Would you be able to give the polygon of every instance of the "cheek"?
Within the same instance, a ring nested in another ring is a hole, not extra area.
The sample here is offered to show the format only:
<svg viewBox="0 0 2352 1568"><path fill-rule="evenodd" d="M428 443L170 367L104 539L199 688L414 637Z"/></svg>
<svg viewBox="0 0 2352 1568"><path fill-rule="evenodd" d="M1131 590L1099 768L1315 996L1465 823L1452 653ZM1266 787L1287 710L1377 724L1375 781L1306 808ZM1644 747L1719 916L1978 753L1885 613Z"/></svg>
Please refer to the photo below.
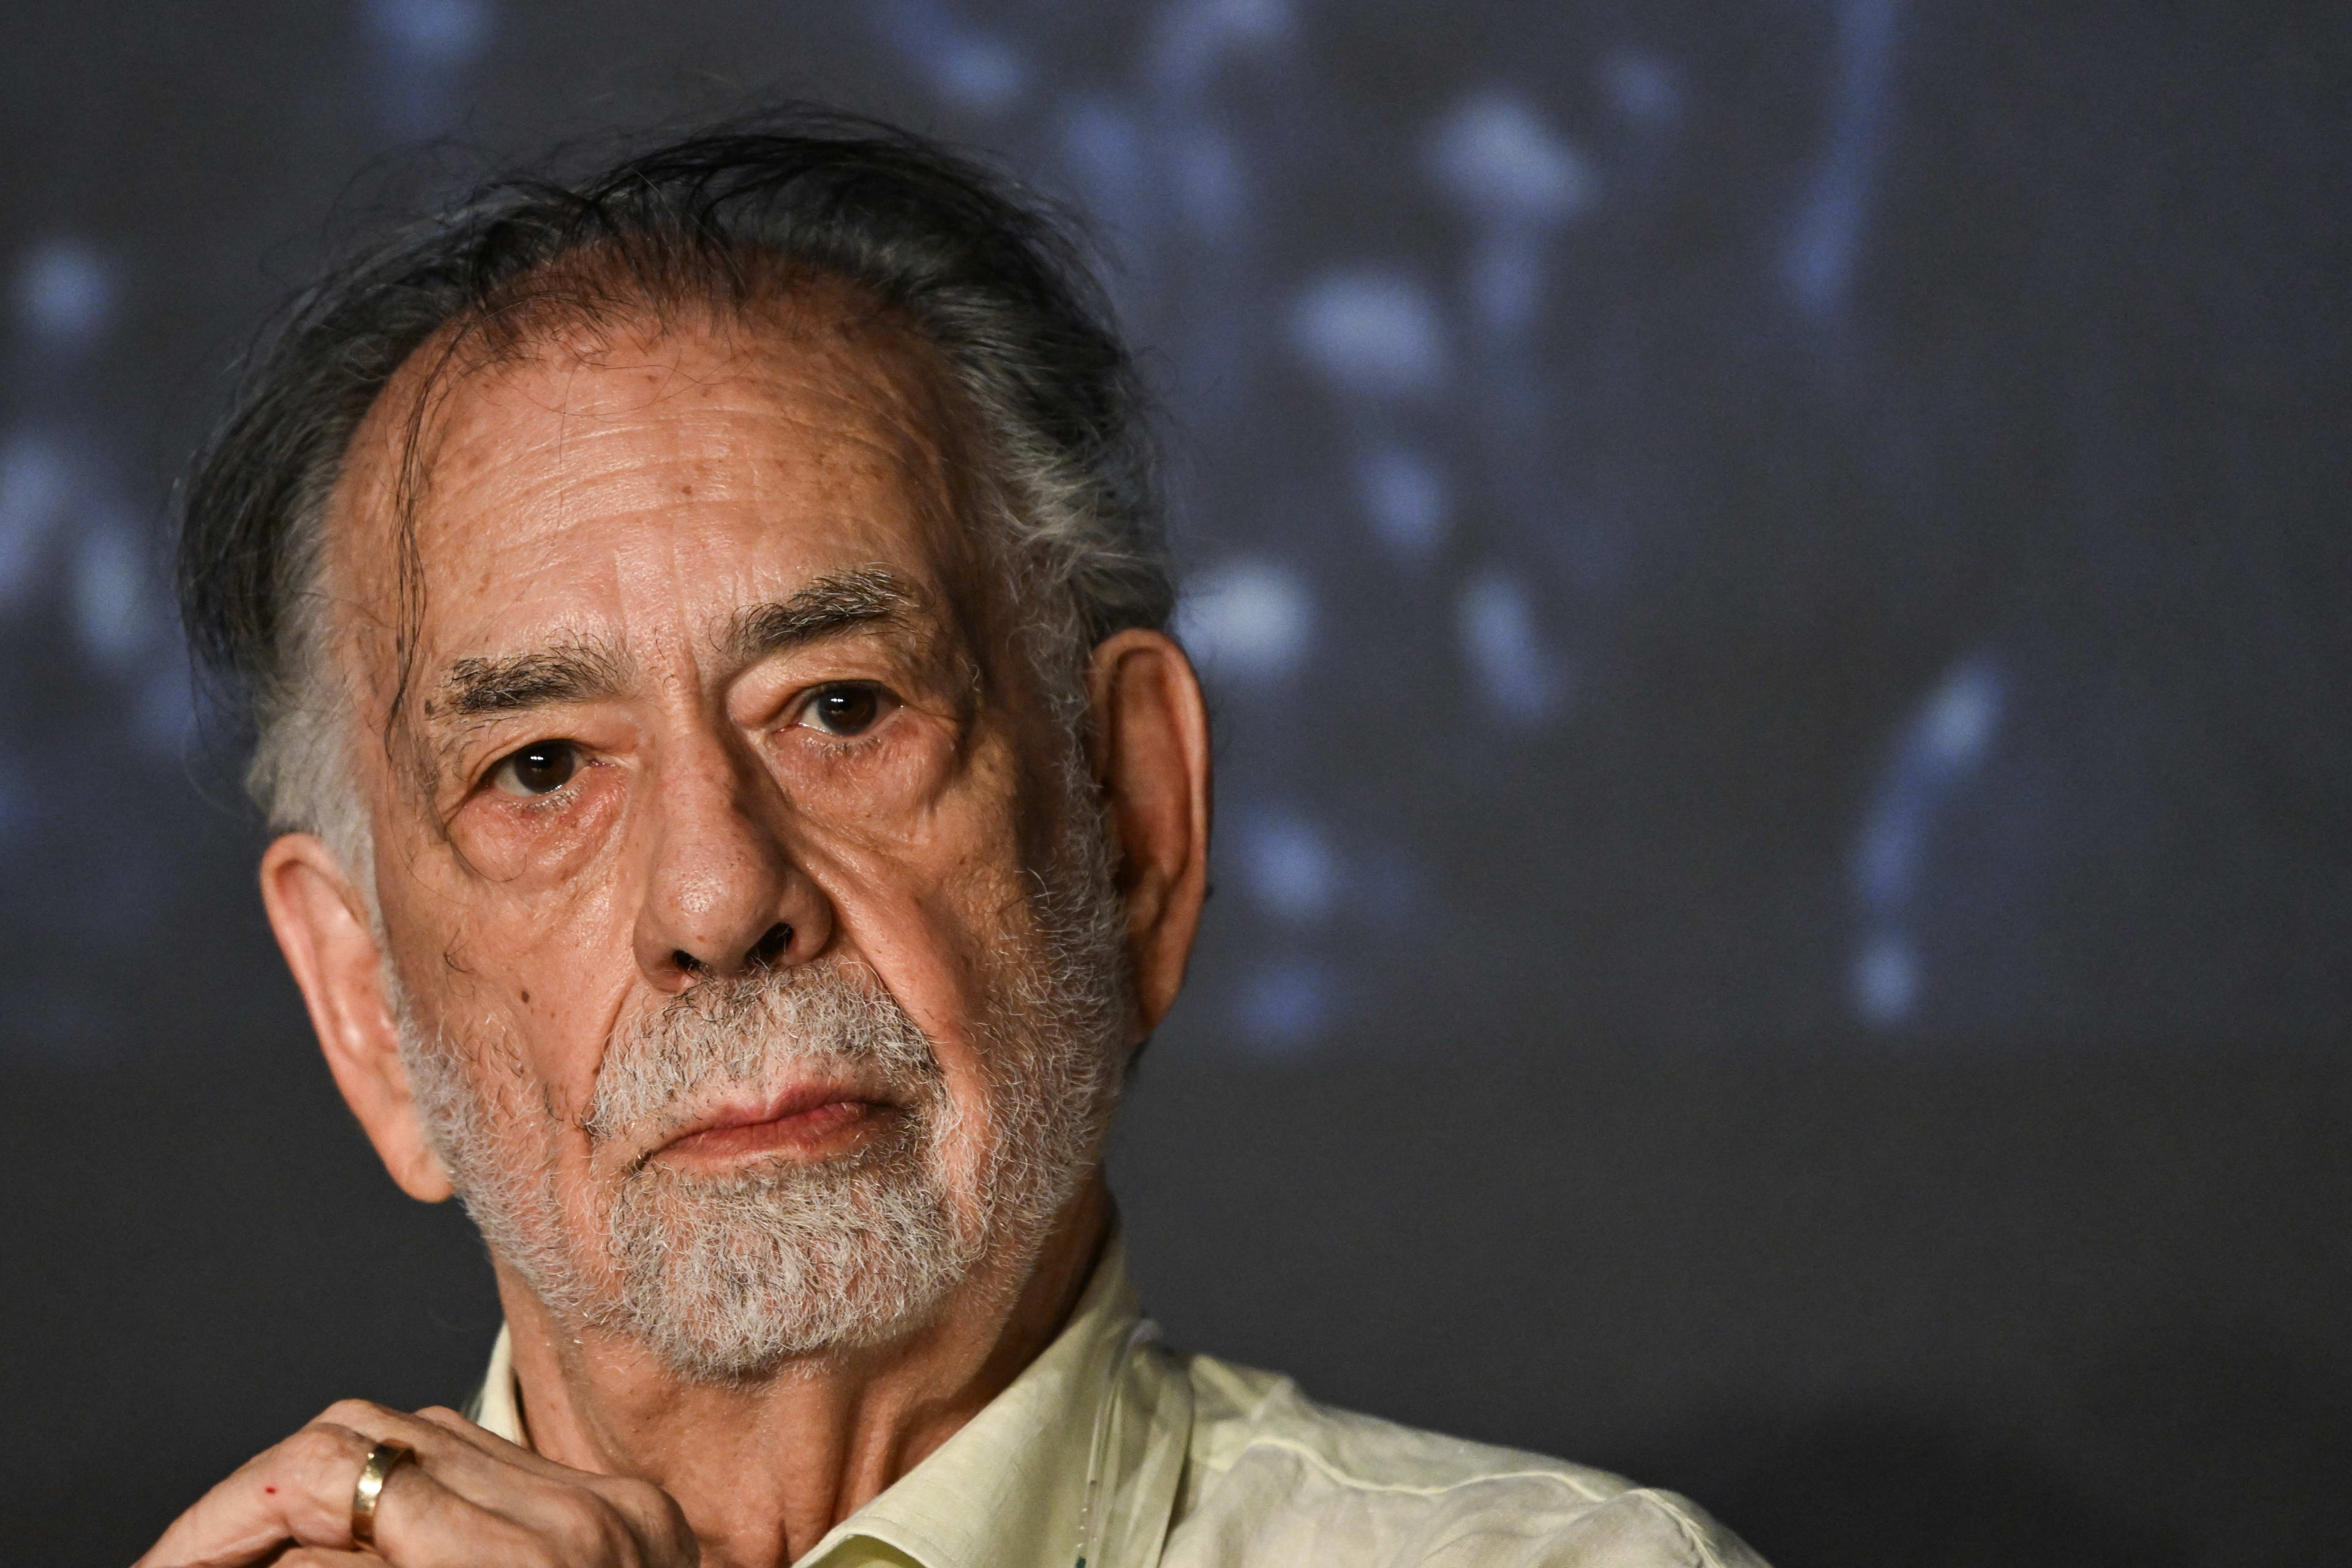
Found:
<svg viewBox="0 0 2352 1568"><path fill-rule="evenodd" d="M440 973L441 982L461 1005L485 1016L499 1015L527 1034L568 1033L578 1018L601 1016L615 1008L635 976L628 933L631 904L621 878L601 875L535 883L526 879L475 881L433 901L449 919L425 932L434 946L425 956Z"/></svg>
<svg viewBox="0 0 2352 1568"><path fill-rule="evenodd" d="M635 973L628 934L634 916L625 836L627 817L621 780L606 779L559 811L530 805L520 811L468 809L453 827L454 858L443 859L443 886L427 908L446 914L437 960L477 1006L509 1011L520 1027L532 1034L569 1028L573 1014L612 1011Z"/></svg>
<svg viewBox="0 0 2352 1568"><path fill-rule="evenodd" d="M947 736L924 735L919 743L896 745L845 765L814 768L783 783L799 828L799 858L831 898L845 928L857 935L862 949L934 946L943 964L963 965L1003 934L1009 906L1020 903L1024 860L1009 775L982 747L977 755L958 756Z"/></svg>
<svg viewBox="0 0 2352 1568"><path fill-rule="evenodd" d="M934 860L861 854L841 856L830 879L841 890L834 900L845 944L868 963L936 1047L950 1093L968 1106L987 1095L992 1079L987 1056L995 1047L983 1026L1007 986L1035 959L1036 938L1016 840L998 813L988 814L999 826L991 836L943 811L934 822L940 832L921 844L937 852Z"/></svg>
<svg viewBox="0 0 2352 1568"><path fill-rule="evenodd" d="M790 856L832 905L843 948L872 965L900 1001L933 1037L961 1037L1008 945L1027 934L1026 864L1014 772L1001 745L982 737L962 752L944 726L907 727L869 751L778 745L773 763L793 819Z"/></svg>
<svg viewBox="0 0 2352 1568"><path fill-rule="evenodd" d="M543 1128L561 1143L573 1130L590 1097L605 1040L626 1001L633 973L612 961L610 942L597 936L609 922L596 912L611 907L609 889L572 889L561 918L544 919L527 899L475 899L461 918L435 929L408 921L408 940L399 942L403 975L420 977L410 990L423 1019L443 1021L446 1033L476 1060L476 1077L495 1112L539 1145ZM424 908L446 911L457 903L454 898L426 899Z"/></svg>

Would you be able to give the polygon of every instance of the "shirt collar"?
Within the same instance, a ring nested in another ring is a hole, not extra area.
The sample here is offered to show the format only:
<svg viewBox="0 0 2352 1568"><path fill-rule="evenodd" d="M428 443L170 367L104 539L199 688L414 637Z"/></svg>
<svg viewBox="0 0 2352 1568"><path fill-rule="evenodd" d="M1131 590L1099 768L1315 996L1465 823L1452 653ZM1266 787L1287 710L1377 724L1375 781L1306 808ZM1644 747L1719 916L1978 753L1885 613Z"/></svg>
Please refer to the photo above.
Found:
<svg viewBox="0 0 2352 1568"><path fill-rule="evenodd" d="M1191 1386L1185 1373L1157 1348L1126 1266L1123 1238L1115 1229L1065 1329L1008 1387L914 1468L824 1538L795 1568L842 1568L871 1558L877 1544L928 1568L1076 1568L1089 1521L1103 1542L1098 1561L1083 1568L1122 1568L1157 1563L1192 1435ZM496 1435L528 1447L515 1383L509 1338L502 1326L478 1404L479 1424ZM1088 1521L1088 1494L1098 1419L1106 1419L1100 1479L1093 1501L1101 1520Z"/></svg>

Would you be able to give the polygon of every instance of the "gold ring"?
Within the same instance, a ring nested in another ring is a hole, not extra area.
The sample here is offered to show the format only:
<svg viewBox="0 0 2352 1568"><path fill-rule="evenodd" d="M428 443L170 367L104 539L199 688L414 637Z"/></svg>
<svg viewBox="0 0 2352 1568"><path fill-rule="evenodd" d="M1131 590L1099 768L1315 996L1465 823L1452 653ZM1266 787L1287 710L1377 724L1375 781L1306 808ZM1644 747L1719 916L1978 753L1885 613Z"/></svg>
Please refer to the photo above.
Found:
<svg viewBox="0 0 2352 1568"><path fill-rule="evenodd" d="M356 1484L350 1510L351 1535L354 1547L372 1547L374 1543L375 1515L382 1492L390 1474L403 1462L415 1458L415 1449L403 1443L389 1440L377 1443L367 1454Z"/></svg>

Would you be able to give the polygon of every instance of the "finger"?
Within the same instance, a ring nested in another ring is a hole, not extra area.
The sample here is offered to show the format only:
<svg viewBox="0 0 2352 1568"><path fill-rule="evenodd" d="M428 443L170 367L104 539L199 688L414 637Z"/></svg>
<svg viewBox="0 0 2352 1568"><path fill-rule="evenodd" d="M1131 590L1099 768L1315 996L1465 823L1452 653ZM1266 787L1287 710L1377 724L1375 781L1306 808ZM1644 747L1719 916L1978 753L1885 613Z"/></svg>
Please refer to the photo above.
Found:
<svg viewBox="0 0 2352 1568"><path fill-rule="evenodd" d="M373 1442L396 1441L410 1447L415 1456L388 1471L374 1510L374 1550L391 1558L394 1542L405 1542L399 1562L421 1563L446 1560L453 1543L477 1542L476 1562L507 1560L488 1548L490 1538L568 1525L571 1510L562 1497L594 1479L502 1441L445 1411L441 1421L359 1401L345 1401L329 1408L326 1425L362 1430ZM331 1546L349 1546L348 1511L358 1472L354 1467L343 1489L341 1534L299 1534L297 1539ZM530 1553L515 1553L517 1560L531 1561Z"/></svg>
<svg viewBox="0 0 2352 1568"><path fill-rule="evenodd" d="M349 1545L349 1505L360 1466L374 1439L327 1422L316 1422L248 1461L180 1516L135 1568L234 1568L263 1561L287 1542L341 1547Z"/></svg>
<svg viewBox="0 0 2352 1568"><path fill-rule="evenodd" d="M188 1511L142 1561L142 1568L236 1568L269 1560L282 1545L346 1553L352 1546L351 1507L361 1468L376 1443L395 1439L415 1449L416 1458L390 1469L375 1510L377 1552L407 1568L512 1561L674 1563L694 1561L693 1537L674 1500L647 1482L572 1470L496 1437L443 1409L416 1416L362 1401L346 1401L240 1469Z"/></svg>
<svg viewBox="0 0 2352 1568"><path fill-rule="evenodd" d="M490 1434L442 1406L416 1413L383 1412L381 1426L387 1435L414 1447L418 1458L412 1468L428 1470L439 1483L475 1503L503 1511L501 1500L553 1487L573 1488L599 1478L549 1459Z"/></svg>
<svg viewBox="0 0 2352 1568"><path fill-rule="evenodd" d="M446 1406L428 1406L415 1413L412 1419L434 1426L491 1458L551 1477L576 1477L584 1473L553 1461L488 1430Z"/></svg>
<svg viewBox="0 0 2352 1568"><path fill-rule="evenodd" d="M375 1511L373 1550L382 1559L401 1568L440 1568L444 1565L571 1561L534 1548L529 1529L499 1510L485 1507L452 1489L440 1476L413 1462L388 1478ZM544 1485L536 1478L516 1476L524 1486ZM598 1559L583 1556L581 1568L592 1568Z"/></svg>
<svg viewBox="0 0 2352 1568"><path fill-rule="evenodd" d="M619 1510L640 1540L672 1549L693 1538L681 1509L663 1489L647 1481L573 1468L549 1459L490 1432L450 1408L436 1406L416 1411L415 1419L441 1428L495 1463L521 1468L567 1487L586 1487ZM453 1455L443 1477L452 1489L499 1511L508 1511L499 1500L478 1489L488 1474Z"/></svg>
<svg viewBox="0 0 2352 1568"><path fill-rule="evenodd" d="M244 1465L175 1521L136 1568L236 1568L263 1561L286 1542L341 1550L351 1547L350 1514L358 1479L370 1449L387 1437L407 1442L423 1456L467 1449L443 1428L368 1401L339 1401L309 1426ZM402 1464L387 1479L388 1490L412 1465Z"/></svg>
<svg viewBox="0 0 2352 1568"><path fill-rule="evenodd" d="M411 1445L418 1458L390 1473L375 1510L375 1550L404 1567L551 1560L569 1563L693 1562L698 1553L692 1532L676 1502L651 1482L573 1469L499 1438L443 1406L411 1415L353 1403L331 1413Z"/></svg>
<svg viewBox="0 0 2352 1568"><path fill-rule="evenodd" d="M384 1559L362 1551L342 1551L316 1547L296 1547L271 1560L270 1568L362 1568L366 1565L383 1568Z"/></svg>
<svg viewBox="0 0 2352 1568"><path fill-rule="evenodd" d="M530 1483L573 1486L588 1479L586 1475L504 1441L441 1406L415 1415L363 1401L347 1401L330 1406L320 1423L362 1432L370 1442L397 1441L413 1449L415 1458L398 1466L386 1476L385 1496L402 1475L412 1471L430 1474L437 1483L478 1504L499 1510L497 1500L515 1492L540 1489ZM350 1479L356 1486L356 1468Z"/></svg>
<svg viewBox="0 0 2352 1568"><path fill-rule="evenodd" d="M569 1568L614 1568L623 1563L664 1568L694 1563L698 1555L689 1531L664 1530L649 1532L620 1505L586 1482L605 1479L575 1473L572 1484L508 1470L509 1489L483 1501L462 1495L431 1472L409 1468L409 1479L395 1496L389 1483L376 1515L375 1549L396 1568L478 1568L484 1563L561 1563ZM677 1514L665 1497L659 1510Z"/></svg>

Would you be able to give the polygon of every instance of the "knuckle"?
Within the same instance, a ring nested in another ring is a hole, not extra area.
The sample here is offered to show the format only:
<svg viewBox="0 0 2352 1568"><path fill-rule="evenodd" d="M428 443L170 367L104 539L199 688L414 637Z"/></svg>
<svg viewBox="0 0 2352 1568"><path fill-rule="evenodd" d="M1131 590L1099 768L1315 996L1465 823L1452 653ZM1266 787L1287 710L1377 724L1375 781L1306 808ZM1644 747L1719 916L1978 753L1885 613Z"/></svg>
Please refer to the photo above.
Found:
<svg viewBox="0 0 2352 1568"><path fill-rule="evenodd" d="M615 1554L615 1543L625 1546L630 1538L613 1507L595 1492L575 1488L562 1494L557 1510L554 1545L562 1549L556 1563L583 1564L614 1563L626 1560Z"/></svg>
<svg viewBox="0 0 2352 1568"><path fill-rule="evenodd" d="M662 1550L664 1562L688 1564L698 1563L700 1554L699 1542L680 1504L666 1492L659 1492L658 1539Z"/></svg>
<svg viewBox="0 0 2352 1568"><path fill-rule="evenodd" d="M660 1544L660 1556L654 1561L663 1568L695 1568L701 1561L700 1543L681 1510L672 1504L673 1517Z"/></svg>
<svg viewBox="0 0 2352 1568"><path fill-rule="evenodd" d="M605 1483L604 1491L611 1504L633 1528L631 1531L632 1546L641 1554L647 1547L657 1554L649 1561L666 1563L677 1560L683 1544L693 1539L681 1508L665 1489L651 1481L634 1478L619 1478Z"/></svg>
<svg viewBox="0 0 2352 1568"><path fill-rule="evenodd" d="M348 1427L321 1422L305 1427L281 1445L281 1450L289 1460L298 1467L304 1468L337 1462L352 1453L360 1441L358 1434Z"/></svg>
<svg viewBox="0 0 2352 1568"><path fill-rule="evenodd" d="M618 1478L607 1484L611 1500L627 1512L651 1521L660 1519L671 1504L668 1495L656 1484L638 1478Z"/></svg>
<svg viewBox="0 0 2352 1568"><path fill-rule="evenodd" d="M318 1422L358 1429L377 1424L389 1413L386 1407L369 1401L354 1398L347 1398L334 1402L317 1418Z"/></svg>

